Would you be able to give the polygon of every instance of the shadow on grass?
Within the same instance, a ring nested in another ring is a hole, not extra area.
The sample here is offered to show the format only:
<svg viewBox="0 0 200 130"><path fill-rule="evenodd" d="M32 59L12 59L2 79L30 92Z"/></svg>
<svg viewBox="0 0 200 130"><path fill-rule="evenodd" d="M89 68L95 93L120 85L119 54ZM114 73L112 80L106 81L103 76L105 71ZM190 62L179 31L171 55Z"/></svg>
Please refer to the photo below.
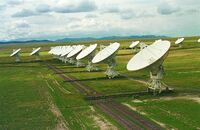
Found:
<svg viewBox="0 0 200 130"><path fill-rule="evenodd" d="M103 70L93 71L90 72L86 70L81 70L83 71L66 71L59 73L54 73L57 74L66 74L69 73L67 74L74 73L88 73L99 72L103 72Z"/></svg>
<svg viewBox="0 0 200 130"><path fill-rule="evenodd" d="M36 63L43 63L43 61L39 60L41 61L31 61L17 62L8 62L0 63L0 67L2 68L3 67L14 67L27 68L28 67L29 68L33 67L38 68L36 67L46 66L43 64L38 65L40 66L36 65L29 65L27 64Z"/></svg>
<svg viewBox="0 0 200 130"><path fill-rule="evenodd" d="M122 79L126 79L128 78L121 76L119 76L112 79L107 78L109 77L100 77L96 78L82 79L76 79L69 81L65 81L63 82L68 82L81 81L92 81L99 80L97 81L103 80L112 81Z"/></svg>
<svg viewBox="0 0 200 130"><path fill-rule="evenodd" d="M0 65L9 64L17 65L21 64L32 63L42 63L44 61L40 60L38 61L32 60L31 61L27 61L13 62L0 62Z"/></svg>

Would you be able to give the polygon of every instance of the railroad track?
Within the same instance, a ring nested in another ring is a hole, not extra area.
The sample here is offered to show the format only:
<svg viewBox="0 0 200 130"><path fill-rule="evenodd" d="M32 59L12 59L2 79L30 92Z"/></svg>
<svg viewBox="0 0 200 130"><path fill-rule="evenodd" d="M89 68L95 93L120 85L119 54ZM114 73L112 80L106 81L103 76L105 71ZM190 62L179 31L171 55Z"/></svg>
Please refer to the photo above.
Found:
<svg viewBox="0 0 200 130"><path fill-rule="evenodd" d="M97 92L93 89L86 85L85 85L81 82L75 81L75 78L74 77L70 75L71 76L62 73L62 70L59 69L54 66L53 66L49 64L47 64L48 68L52 69L55 73L59 73L57 74L65 80L63 81L68 81L81 93L85 94L87 96L95 96L93 97L97 96L101 96L101 94Z"/></svg>
<svg viewBox="0 0 200 130"><path fill-rule="evenodd" d="M103 100L96 100L92 101L92 104L111 117L119 124L123 127L128 130L161 130L162 128L160 126L153 122L145 118L136 112L132 110L126 106L121 104L114 101L110 98L107 97L106 100L102 101ZM46 65L61 77L65 80L63 81L68 81L81 93L82 93L88 97L96 99L99 99L96 97L105 97L104 95L97 92L95 90L88 86L84 84L80 81L76 80L76 78L68 74L67 75L62 72L64 71L50 64L46 63L45 62Z"/></svg>

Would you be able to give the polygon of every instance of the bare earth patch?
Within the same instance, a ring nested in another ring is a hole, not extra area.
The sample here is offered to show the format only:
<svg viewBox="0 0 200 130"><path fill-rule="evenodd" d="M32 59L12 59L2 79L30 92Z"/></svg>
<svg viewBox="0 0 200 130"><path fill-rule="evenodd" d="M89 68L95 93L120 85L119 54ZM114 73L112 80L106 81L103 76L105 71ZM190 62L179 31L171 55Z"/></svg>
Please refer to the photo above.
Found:
<svg viewBox="0 0 200 130"><path fill-rule="evenodd" d="M50 110L57 119L57 123L54 129L55 130L69 130L69 128L67 126L68 123L66 122L63 116L58 107L54 104L51 96L47 93L45 95L47 96L48 100L47 99L50 109Z"/></svg>
<svg viewBox="0 0 200 130"><path fill-rule="evenodd" d="M132 102L137 103L142 103L143 101L137 99L133 99L135 100L132 100Z"/></svg>
<svg viewBox="0 0 200 130"><path fill-rule="evenodd" d="M191 73L200 73L200 71L187 71L183 72L178 72L179 74L186 73L184 74Z"/></svg>
<svg viewBox="0 0 200 130"><path fill-rule="evenodd" d="M56 79L52 82L54 82L54 85L55 83L58 87L63 93L70 94L71 92L67 90L60 85Z"/></svg>
<svg viewBox="0 0 200 130"><path fill-rule="evenodd" d="M122 104L128 107L134 111L137 111L137 108L130 105L131 104L124 103ZM139 112L139 111L138 110L138 112Z"/></svg>
<svg viewBox="0 0 200 130"><path fill-rule="evenodd" d="M92 106L90 106L90 108L92 112L91 117L94 121L95 122L95 126L99 127L100 129L101 130L118 130L117 127L116 127L113 125L107 120L102 116L96 113L94 107Z"/></svg>
<svg viewBox="0 0 200 130"><path fill-rule="evenodd" d="M200 104L200 97L198 96L188 95L186 95L184 96L169 97L162 97L158 99L157 99L143 100L146 101L150 101L163 100L167 101L179 99L190 100L194 101Z"/></svg>
<svg viewBox="0 0 200 130"><path fill-rule="evenodd" d="M161 127L166 128L166 125L160 122L153 119L152 120L161 126Z"/></svg>
<svg viewBox="0 0 200 130"><path fill-rule="evenodd" d="M147 115L147 113L137 110L137 108L130 105L131 104L123 103L123 105L125 105L134 111L136 111L142 115ZM153 121L158 124L162 127L167 129L166 125L165 124L160 122L153 119L150 119Z"/></svg>

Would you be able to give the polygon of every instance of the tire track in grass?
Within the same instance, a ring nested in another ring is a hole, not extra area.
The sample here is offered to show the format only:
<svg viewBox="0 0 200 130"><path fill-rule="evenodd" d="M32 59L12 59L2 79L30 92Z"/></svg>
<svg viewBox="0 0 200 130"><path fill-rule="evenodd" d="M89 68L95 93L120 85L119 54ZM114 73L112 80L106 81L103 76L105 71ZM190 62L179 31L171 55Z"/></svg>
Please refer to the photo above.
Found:
<svg viewBox="0 0 200 130"><path fill-rule="evenodd" d="M49 84L47 80L45 80L46 83L49 89L53 92L54 92L54 90Z"/></svg>
<svg viewBox="0 0 200 130"><path fill-rule="evenodd" d="M68 123L65 119L58 107L54 104L53 99L49 92L47 91L43 92L45 93L41 93L47 98L47 102L49 106L50 111L51 111L56 118L57 122L57 123L54 129L52 130L69 130L68 125ZM42 77L45 81L49 89L50 87L52 91L53 90L54 93L54 89L50 86L48 82L42 74L43 73L40 73L41 79Z"/></svg>
<svg viewBox="0 0 200 130"><path fill-rule="evenodd" d="M134 111L130 111L131 109L119 103L113 103L112 99L105 99L105 101L107 100L111 102L113 104L109 104L100 100L99 100L92 102L93 105L98 108L111 117L123 127L128 130L144 130L145 127L148 130L161 130L162 128L154 122L146 119ZM45 64L56 73L57 73L66 81L68 81L76 88L82 93L87 96L94 96L92 97L100 96L104 96L93 89L79 81L75 79L76 78L71 76L63 73L63 70L59 69L54 66L51 65L47 63Z"/></svg>
<svg viewBox="0 0 200 130"><path fill-rule="evenodd" d="M70 94L71 92L62 87L57 81L57 80L52 81L55 83L53 84L56 84L61 91L66 94Z"/></svg>

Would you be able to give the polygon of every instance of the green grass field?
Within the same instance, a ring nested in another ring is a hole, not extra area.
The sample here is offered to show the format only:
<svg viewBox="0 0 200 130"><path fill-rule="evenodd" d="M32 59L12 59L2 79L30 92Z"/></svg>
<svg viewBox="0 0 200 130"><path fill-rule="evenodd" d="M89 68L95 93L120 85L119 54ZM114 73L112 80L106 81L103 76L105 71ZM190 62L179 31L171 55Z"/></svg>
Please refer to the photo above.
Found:
<svg viewBox="0 0 200 130"><path fill-rule="evenodd" d="M39 44L36 43L32 44L6 45L0 46L0 130L6 130L20 129L28 130L62 129L66 128L74 130L87 129L87 130L102 129L123 129L113 120L99 110L91 106L90 102L84 100L84 95L79 93L72 85L67 82L63 82L61 78L51 70L48 69L43 62L34 62L34 57L30 57L29 54L33 47L42 46L41 58L45 61L47 61L59 68L63 69L66 74L69 74L79 79L84 83L99 92L107 95L111 94L131 92L138 92L146 90L147 86L139 82L121 77L114 79L106 79L104 72L106 68L106 64L101 64L95 65L102 70L98 72L86 72L84 68L77 68L72 65L62 63L62 62L52 58L47 52L50 46L65 45L69 43L54 43L50 44L46 43ZM115 100L122 103L144 115L146 117L157 122L166 129L191 130L200 130L200 84L200 43L196 43L197 37L190 37L185 40L183 48L179 48L174 45L175 38L167 39L173 42L168 56L164 63L165 71L164 82L175 89L174 93L164 94L158 96L148 95L135 98L131 97L126 97L116 98ZM126 65L132 56L134 55L131 49L128 49L131 40L120 40L121 47L116 58L117 60L117 65L116 70L122 74L128 75L130 77L136 79L149 80L149 74L148 70L144 70L136 72L130 72L126 70ZM15 63L14 58L8 57L14 48L22 48L21 58L23 62L21 63ZM156 39L139 39L149 44L153 42ZM106 45L114 41L95 41L95 43L104 44ZM90 45L92 42L86 43L82 42L78 44Z"/></svg>

